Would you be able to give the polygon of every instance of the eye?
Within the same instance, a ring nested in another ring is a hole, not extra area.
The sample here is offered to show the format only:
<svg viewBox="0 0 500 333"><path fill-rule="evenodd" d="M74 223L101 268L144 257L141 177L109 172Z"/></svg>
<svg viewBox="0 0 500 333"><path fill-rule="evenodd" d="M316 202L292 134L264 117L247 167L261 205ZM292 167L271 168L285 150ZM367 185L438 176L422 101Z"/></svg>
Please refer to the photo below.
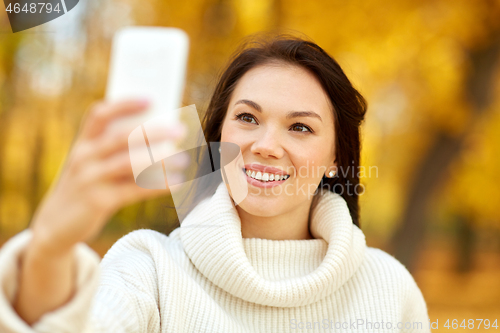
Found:
<svg viewBox="0 0 500 333"><path fill-rule="evenodd" d="M244 122L248 123L252 123L253 120L253 123L257 124L257 123L254 116L252 114L246 113L241 113L237 115L236 114L236 118Z"/></svg>
<svg viewBox="0 0 500 333"><path fill-rule="evenodd" d="M306 125L301 123L296 123L291 126L292 131L304 132L308 132L313 133L312 129Z"/></svg>

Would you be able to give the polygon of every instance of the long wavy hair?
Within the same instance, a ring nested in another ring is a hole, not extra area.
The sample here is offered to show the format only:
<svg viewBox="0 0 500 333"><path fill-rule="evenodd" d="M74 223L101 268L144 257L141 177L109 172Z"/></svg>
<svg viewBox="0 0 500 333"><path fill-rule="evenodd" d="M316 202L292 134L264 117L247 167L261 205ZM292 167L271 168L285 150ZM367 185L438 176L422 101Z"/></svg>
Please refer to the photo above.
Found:
<svg viewBox="0 0 500 333"><path fill-rule="evenodd" d="M335 177L331 178L323 177L318 187L325 188L342 196L347 204L354 224L360 227L358 192L353 190L360 183L358 173L360 162L360 126L364 118L367 107L365 99L353 86L337 62L326 52L312 41L286 34L255 35L244 41L230 59L228 65L223 71L219 78L207 109L202 120L202 125L207 143L214 142L220 142L223 122L227 112L230 99L233 92L241 77L252 68L260 65L279 62L299 66L309 71L318 79L329 98L334 108L333 113L335 133L335 145L337 168L344 172L337 172ZM213 193L215 189L199 187L196 191L194 202L198 202ZM210 157L202 154L200 162ZM317 202L313 199L311 212Z"/></svg>

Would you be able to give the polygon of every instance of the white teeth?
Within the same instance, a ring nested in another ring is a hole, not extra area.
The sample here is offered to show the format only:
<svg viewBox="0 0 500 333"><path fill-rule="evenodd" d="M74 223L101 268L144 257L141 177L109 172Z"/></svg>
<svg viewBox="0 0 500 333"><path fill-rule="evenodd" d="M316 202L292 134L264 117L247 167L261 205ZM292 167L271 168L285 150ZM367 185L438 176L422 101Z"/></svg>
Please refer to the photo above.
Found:
<svg viewBox="0 0 500 333"><path fill-rule="evenodd" d="M286 179L290 176L285 175L281 175L258 172L253 171L249 170L246 170L245 173L250 177L255 179L260 180L263 182L272 181L278 181Z"/></svg>

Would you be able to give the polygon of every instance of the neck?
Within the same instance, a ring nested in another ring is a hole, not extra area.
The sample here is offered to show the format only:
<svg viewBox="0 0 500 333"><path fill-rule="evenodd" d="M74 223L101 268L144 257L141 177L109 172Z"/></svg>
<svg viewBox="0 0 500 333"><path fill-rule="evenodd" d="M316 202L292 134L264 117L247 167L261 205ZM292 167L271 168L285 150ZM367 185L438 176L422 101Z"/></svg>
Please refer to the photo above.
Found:
<svg viewBox="0 0 500 333"><path fill-rule="evenodd" d="M313 239L313 238L309 230L309 215L310 203L309 203L285 214L274 216L259 216L253 215L243 210L240 206L236 206L241 222L241 230L243 238L256 238L274 240L294 240Z"/></svg>

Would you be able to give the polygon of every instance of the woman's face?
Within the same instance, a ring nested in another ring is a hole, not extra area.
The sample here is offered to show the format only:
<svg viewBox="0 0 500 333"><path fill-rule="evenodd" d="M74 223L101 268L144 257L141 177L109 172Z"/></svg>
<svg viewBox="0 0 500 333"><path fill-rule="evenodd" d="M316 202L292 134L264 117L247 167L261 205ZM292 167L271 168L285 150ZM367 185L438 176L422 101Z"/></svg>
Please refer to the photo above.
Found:
<svg viewBox="0 0 500 333"><path fill-rule="evenodd" d="M248 187L248 195L238 206L249 214L266 217L289 213L300 208L309 209L314 193L324 174L335 166L334 125L331 103L315 76L303 68L286 64L267 64L254 67L241 77L232 95L222 127L221 142L231 142L237 144L241 150L245 170L238 169L237 174L244 180L236 184ZM285 180L272 180L276 175L287 176ZM258 178L259 174L264 179L256 180L251 177L252 173ZM229 194L238 189L228 187ZM276 168L271 171L265 167Z"/></svg>

